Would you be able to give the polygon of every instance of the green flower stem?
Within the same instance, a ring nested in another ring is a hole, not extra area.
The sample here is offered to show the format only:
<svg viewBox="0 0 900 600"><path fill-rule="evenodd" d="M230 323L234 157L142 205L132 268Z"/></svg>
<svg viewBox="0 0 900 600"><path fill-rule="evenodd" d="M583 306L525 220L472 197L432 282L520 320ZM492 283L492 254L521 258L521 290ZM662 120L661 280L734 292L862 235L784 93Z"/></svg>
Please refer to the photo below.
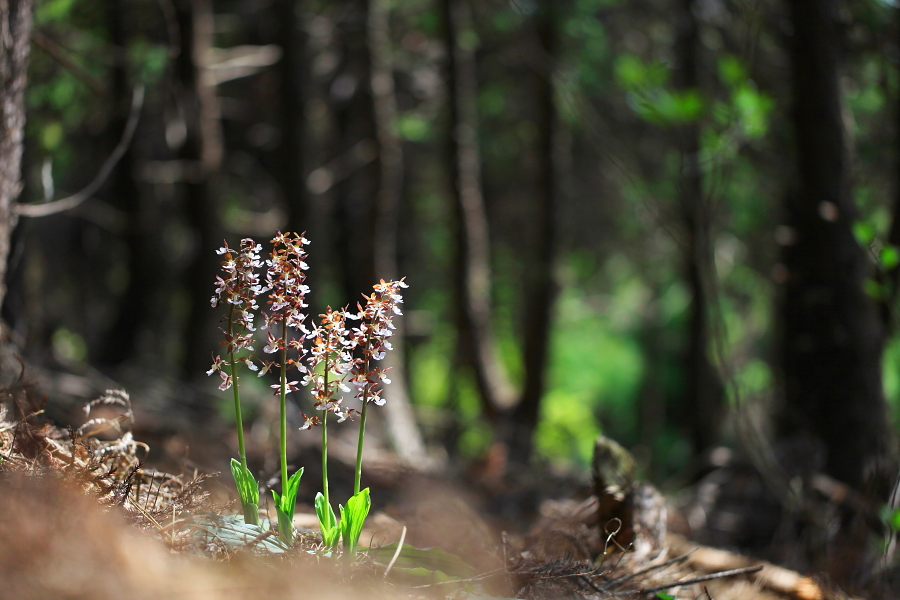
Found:
<svg viewBox="0 0 900 600"><path fill-rule="evenodd" d="M368 402L365 402L362 408L360 418L360 425L355 473L354 490L354 495L359 493L361 481L361 466L365 427Z"/></svg>
<svg viewBox="0 0 900 600"><path fill-rule="evenodd" d="M287 495L288 474L287 471L286 440L287 436L286 427L286 399L287 357L287 315L284 315L282 322L282 332L281 337L285 346L281 349L280 398L280 462L282 486L282 494Z"/></svg>
<svg viewBox="0 0 900 600"><path fill-rule="evenodd" d="M360 415L360 421L358 445L355 469L354 492L354 496L360 492L361 476L361 467L367 410L368 404L368 397L371 384L367 383L364 389L362 399L363 403ZM364 368L365 372L369 373L369 360L367 359Z"/></svg>
<svg viewBox="0 0 900 600"><path fill-rule="evenodd" d="M330 398L325 398L325 403L323 406L323 413L321 426L322 432L322 462L323 484L323 493L326 505L330 506L330 501L327 468L327 414L328 416L327 403ZM324 390L327 395L329 388L329 370L328 358L326 355L324 378Z"/></svg>
<svg viewBox="0 0 900 600"><path fill-rule="evenodd" d="M239 456L242 469L247 470L247 464L242 419L241 406L238 385L237 367L234 356L233 331L233 323L234 305L230 303L228 319L228 334L232 340L230 347L231 351L229 354L234 401L236 424L238 437L239 451Z"/></svg>
<svg viewBox="0 0 900 600"><path fill-rule="evenodd" d="M242 506L245 523L253 525L259 525L258 506L251 495L254 494L253 488L257 485L247 466L246 452L243 428L237 369L234 350L234 339L233 316L235 310L234 305L230 305L228 317L228 334L231 339L229 356L234 402L236 425L238 438L240 465L240 473L236 472L233 465L232 471Z"/></svg>

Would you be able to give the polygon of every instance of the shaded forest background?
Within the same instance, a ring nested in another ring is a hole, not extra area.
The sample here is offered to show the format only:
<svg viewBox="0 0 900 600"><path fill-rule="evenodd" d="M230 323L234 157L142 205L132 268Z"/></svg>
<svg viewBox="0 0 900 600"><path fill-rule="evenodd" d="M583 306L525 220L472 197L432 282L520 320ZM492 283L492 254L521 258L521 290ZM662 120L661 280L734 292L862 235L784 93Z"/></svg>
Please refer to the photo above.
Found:
<svg viewBox="0 0 900 600"><path fill-rule="evenodd" d="M601 430L631 448L652 480L690 481L700 458L721 444L742 447L761 469L810 468L861 489L873 465L891 459L896 440L893 415L900 407L900 341L895 332L900 233L900 9L889 0L820 1L804 0L489 0L216 0L4 0L5 18L32 7L20 194L13 215L3 314L11 339L59 393L88 398L111 381L129 388L149 427L176 432L178 415L197 430L227 414L229 401L204 374L219 343L218 313L209 307L220 242L250 236L264 243L279 229L308 233L312 313L354 302L379 279L407 277L406 306L383 427L385 441L407 460L484 460L584 468ZM245 385L252 421L270 419L268 381ZM310 406L305 395L296 399L296 418Z"/></svg>

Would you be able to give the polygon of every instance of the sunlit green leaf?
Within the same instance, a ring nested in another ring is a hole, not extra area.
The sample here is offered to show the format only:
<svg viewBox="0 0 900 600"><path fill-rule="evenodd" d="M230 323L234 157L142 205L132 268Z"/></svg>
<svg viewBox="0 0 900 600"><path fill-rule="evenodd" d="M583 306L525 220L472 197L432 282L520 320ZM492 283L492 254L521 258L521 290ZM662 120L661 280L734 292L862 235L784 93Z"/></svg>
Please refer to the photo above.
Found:
<svg viewBox="0 0 900 600"><path fill-rule="evenodd" d="M896 247L891 245L884 245L879 252L879 263L882 268L888 270L892 269L900 263L900 253Z"/></svg>
<svg viewBox="0 0 900 600"><path fill-rule="evenodd" d="M875 229L870 223L863 221L857 221L853 223L852 229L854 236L859 244L864 247L868 247L875 239Z"/></svg>
<svg viewBox="0 0 900 600"><path fill-rule="evenodd" d="M736 86L746 81L747 77L747 72L740 59L733 55L724 55L718 59L718 67L719 75L723 82L732 87Z"/></svg>

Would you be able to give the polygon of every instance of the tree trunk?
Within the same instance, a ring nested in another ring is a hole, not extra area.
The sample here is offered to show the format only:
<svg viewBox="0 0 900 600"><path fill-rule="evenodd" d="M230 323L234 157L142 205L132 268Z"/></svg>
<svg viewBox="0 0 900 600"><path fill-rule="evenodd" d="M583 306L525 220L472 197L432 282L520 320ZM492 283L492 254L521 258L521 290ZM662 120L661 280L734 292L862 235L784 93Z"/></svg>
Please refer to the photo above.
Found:
<svg viewBox="0 0 900 600"><path fill-rule="evenodd" d="M885 330L886 337L897 331L900 320L895 308L900 295L900 263L886 269L882 278L882 282L886 287L879 306ZM894 201L892 209L892 221L888 236L887 243L900 251L900 95L894 101L895 120L894 157L895 178ZM900 34L900 10L896 10L894 28Z"/></svg>
<svg viewBox="0 0 900 600"><path fill-rule="evenodd" d="M281 140L279 152L281 160L279 179L288 213L288 230L300 232L309 230L310 201L305 182L306 162L303 152L307 138L305 106L309 77L308 62L304 56L306 34L301 28L297 10L298 4L296 0L278 0L276 7L280 25L279 42L282 48L280 67L281 93L280 104Z"/></svg>
<svg viewBox="0 0 900 600"><path fill-rule="evenodd" d="M134 146L131 145L117 165L111 177L110 204L120 210L126 217L125 243L127 247L128 284L118 303L111 325L96 358L100 364L117 365L134 356L140 331L146 320L153 317L150 310L153 305L156 274L157 253L152 249L152 232L157 230L149 220L134 175ZM125 0L111 0L108 5L110 39L114 60L112 70L112 88L115 116L110 122L110 149L115 147L130 115L132 100L132 91L129 83L127 59L127 21Z"/></svg>
<svg viewBox="0 0 900 600"><path fill-rule="evenodd" d="M0 154L0 307L5 299L7 267L10 253L10 240L16 223L12 208L22 189L21 166L23 149L25 116L24 93L26 85L28 58L32 25L32 0L0 0Z"/></svg>
<svg viewBox="0 0 900 600"><path fill-rule="evenodd" d="M714 273L711 206L704 194L700 159L700 127L698 123L689 123L679 130L681 169L679 177L679 199L686 232L685 264L686 278L691 295L686 371L685 400L680 418L687 426L695 454L701 454L717 442L722 412L722 387L714 367L709 359L710 341L709 309L711 289ZM681 0L679 31L676 48L679 64L679 87L683 90L700 89L699 33L693 0Z"/></svg>
<svg viewBox="0 0 900 600"><path fill-rule="evenodd" d="M370 81L373 113L378 149L379 178L373 213L374 233L371 251L376 279L395 279L399 277L397 259L398 213L403 181L403 158L401 142L395 131L397 112L391 53L389 21L389 4L387 0L370 0L368 8L367 35L370 59ZM385 406L387 422L393 445L400 458L410 463L421 462L426 449L410 403L404 358L403 323L402 319L397 322L392 351L385 358L385 366L392 369L392 384L390 390L390 400Z"/></svg>
<svg viewBox="0 0 900 600"><path fill-rule="evenodd" d="M343 63L331 83L329 91L330 101L335 108L335 117L338 133L336 153L337 157L339 181L335 186L335 196L337 235L331 247L339 260L339 269L345 301L355 303L363 290L372 285L375 274L374 259L372 255L374 228L373 199L378 192L379 165L371 156L377 155L371 91L371 66L368 33L369 0L354 0L348 3L340 25Z"/></svg>
<svg viewBox="0 0 900 600"><path fill-rule="evenodd" d="M181 35L181 51L176 62L179 108L183 111L187 135L178 157L191 166L186 174L184 203L188 224L195 236L194 254L185 274L185 288L191 301L185 331L185 354L182 360L185 378L194 378L207 368L210 349L215 347L211 340L216 330L212 325L215 314L210 308L209 301L217 267L217 258L213 252L221 243L214 188L215 178L222 160L223 150L221 137L219 105L214 84L209 79L203 67L212 44L213 14L211 0L177 0L175 3Z"/></svg>
<svg viewBox="0 0 900 600"><path fill-rule="evenodd" d="M557 2L544 2L538 15L536 25L539 48L535 63L539 69L537 91L538 115L536 119L538 160L535 178L535 196L537 204L534 220L537 225L529 245L531 259L524 284L525 311L523 360L525 373L521 397L511 415L509 438L510 458L523 463L529 461L533 447L533 435L538 423L541 402L545 389L553 310L558 291L553 272L557 247L556 209L557 185L554 145L556 126L556 110L554 98L554 72L559 38L557 24L560 7Z"/></svg>
<svg viewBox="0 0 900 600"><path fill-rule="evenodd" d="M480 155L478 144L477 85L476 63L473 51L457 42L459 35L471 27L470 9L467 0L441 0L447 55L447 79L449 114L447 138L449 169L456 212L455 300L458 337L458 353L463 363L472 368L480 395L483 412L495 422L501 409L509 408L514 401L512 386L506 377L499 359L492 322L490 241L488 221L482 190Z"/></svg>
<svg viewBox="0 0 900 600"><path fill-rule="evenodd" d="M785 405L777 420L782 437L805 432L819 441L826 453L824 469L830 476L860 489L866 465L888 452L889 430L881 377L883 328L873 302L862 290L867 270L867 260L850 230L857 214L851 198L849 167L842 123L838 68L837 6L832 0L789 0L793 28L792 51L793 118L798 162L798 184L785 203L787 223L794 231L794 241L782 250L788 277L783 291L781 356L785 390Z"/></svg>

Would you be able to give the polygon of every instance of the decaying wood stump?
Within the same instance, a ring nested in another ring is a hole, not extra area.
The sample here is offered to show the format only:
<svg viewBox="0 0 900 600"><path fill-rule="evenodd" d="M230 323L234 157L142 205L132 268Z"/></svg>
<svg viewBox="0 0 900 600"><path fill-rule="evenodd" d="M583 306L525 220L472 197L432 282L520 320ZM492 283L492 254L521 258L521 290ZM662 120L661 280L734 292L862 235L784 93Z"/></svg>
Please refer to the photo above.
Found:
<svg viewBox="0 0 900 600"><path fill-rule="evenodd" d="M631 454L614 440L601 435L595 442L592 472L594 489L597 499L597 523L604 542L611 534L616 546L631 549L637 557L644 557L663 547L667 529L667 512L665 499L652 485L635 480L636 464ZM605 544L607 549L613 546Z"/></svg>

